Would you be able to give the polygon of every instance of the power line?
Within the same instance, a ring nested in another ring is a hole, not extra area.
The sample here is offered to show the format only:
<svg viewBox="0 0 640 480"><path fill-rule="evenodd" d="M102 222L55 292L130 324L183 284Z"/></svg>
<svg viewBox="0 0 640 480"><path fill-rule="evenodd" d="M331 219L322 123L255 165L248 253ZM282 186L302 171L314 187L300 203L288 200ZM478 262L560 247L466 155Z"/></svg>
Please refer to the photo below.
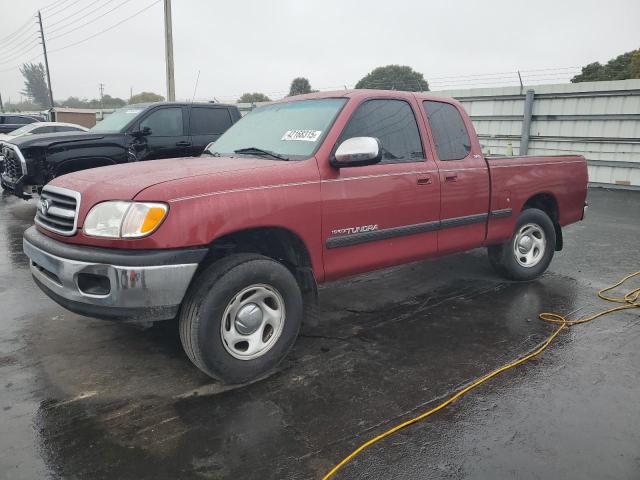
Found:
<svg viewBox="0 0 640 480"><path fill-rule="evenodd" d="M67 49L87 41L109 31L118 26L132 19L157 4L163 0L155 0L155 1L135 13L124 19L114 24L109 27L98 32L83 39L67 45L48 51L51 53L56 52Z"/></svg>
<svg viewBox="0 0 640 480"><path fill-rule="evenodd" d="M33 43L38 40L37 33L35 32L31 32L32 37L30 40L28 37L24 39L24 41L19 45L11 48L3 47L0 53L0 58L3 57L13 56L17 52L25 50Z"/></svg>
<svg viewBox="0 0 640 480"><path fill-rule="evenodd" d="M163 0L155 0L155 1L131 15L112 25L81 40L50 50L49 53L58 52L85 42L111 30L124 23L134 18ZM20 68L20 66L15 66L13 67L7 68L0 70L0 73L11 71ZM39 54L21 63L28 63L39 58L43 54Z"/></svg>
<svg viewBox="0 0 640 480"><path fill-rule="evenodd" d="M56 7L60 7L70 0L55 0L50 3L46 5L41 8L40 9L41 12L44 11L51 9L55 9Z"/></svg>
<svg viewBox="0 0 640 480"><path fill-rule="evenodd" d="M1 48L3 50L11 48L19 48L28 37L29 35L33 35L35 32L34 28L35 24L31 18L28 23L32 23L31 29L25 29L18 33L13 37L3 42L0 42Z"/></svg>
<svg viewBox="0 0 640 480"><path fill-rule="evenodd" d="M49 11L49 18L58 15L66 10L71 7L80 2L82 0L76 0L71 3L67 5L61 9L56 11L54 13L50 13Z"/></svg>
<svg viewBox="0 0 640 480"><path fill-rule="evenodd" d="M14 52L8 56L4 58L0 58L0 64L10 63L21 57L27 53L32 51L39 46L40 42L37 38L30 42L30 47L17 52Z"/></svg>
<svg viewBox="0 0 640 480"><path fill-rule="evenodd" d="M0 69L0 73L11 71L16 69L20 69L22 67L19 65L17 65L12 67L1 70ZM28 63L32 62L42 56L42 53L40 53L23 62L21 63Z"/></svg>
<svg viewBox="0 0 640 480"><path fill-rule="evenodd" d="M52 23L47 23L47 29L49 29L54 26L59 24L70 18L75 16L79 13L85 10L96 3L103 1L101 0L94 0L94 1L86 5L82 8L65 17L62 18ZM73 23L85 17L79 17L81 18L75 20L69 23ZM105 5L105 4L104 4L99 7L100 8ZM108 1L106 4L111 3Z"/></svg>
<svg viewBox="0 0 640 480"><path fill-rule="evenodd" d="M489 73L471 74L451 74L444 76L434 77L430 77L429 81L440 80L463 78L476 78L483 77L496 76L501 75L516 74L515 69L514 71L498 72ZM527 74L530 72L542 72L566 70L579 70L581 67L557 67L555 68L536 69L526 70L519 70L523 74Z"/></svg>
<svg viewBox="0 0 640 480"><path fill-rule="evenodd" d="M49 39L52 40L67 35L84 27L94 22L102 19L106 15L112 12L128 3L133 0L125 0L112 9L102 13L98 16L80 25L58 35L50 36ZM62 30L65 26L59 28L54 30L53 33ZM103 5L93 11L98 10L104 6Z"/></svg>
<svg viewBox="0 0 640 480"><path fill-rule="evenodd" d="M17 29L15 31L0 39L0 43L2 43L6 41L29 25L32 22L31 17Z"/></svg>
<svg viewBox="0 0 640 480"><path fill-rule="evenodd" d="M481 78L477 80L459 79L461 80L441 81L429 82L429 84L433 86L452 85L486 84L491 83L519 82L517 75L515 73L513 77ZM552 80L560 80L567 79L574 74L561 74L563 75L539 76L523 77L523 80L529 81Z"/></svg>

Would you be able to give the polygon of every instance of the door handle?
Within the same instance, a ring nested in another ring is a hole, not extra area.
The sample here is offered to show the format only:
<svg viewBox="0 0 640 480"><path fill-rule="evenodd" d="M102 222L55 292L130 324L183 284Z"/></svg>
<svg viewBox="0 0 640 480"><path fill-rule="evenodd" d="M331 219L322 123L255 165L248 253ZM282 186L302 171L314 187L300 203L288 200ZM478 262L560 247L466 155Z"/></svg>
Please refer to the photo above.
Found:
<svg viewBox="0 0 640 480"><path fill-rule="evenodd" d="M179 141L174 145L184 147L191 146L191 142L185 141Z"/></svg>
<svg viewBox="0 0 640 480"><path fill-rule="evenodd" d="M417 184L420 185L428 185L432 183L432 180L430 176L425 176L427 177L419 177L417 180Z"/></svg>
<svg viewBox="0 0 640 480"><path fill-rule="evenodd" d="M456 174L447 174L449 175L445 175L445 181L448 182L457 182L458 178L458 175Z"/></svg>

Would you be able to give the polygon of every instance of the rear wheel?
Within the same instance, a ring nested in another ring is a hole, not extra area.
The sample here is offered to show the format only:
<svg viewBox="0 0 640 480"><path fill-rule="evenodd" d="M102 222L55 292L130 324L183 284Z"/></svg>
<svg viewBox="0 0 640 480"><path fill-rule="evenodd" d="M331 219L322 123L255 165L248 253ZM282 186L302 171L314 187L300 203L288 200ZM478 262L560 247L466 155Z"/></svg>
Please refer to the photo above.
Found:
<svg viewBox="0 0 640 480"><path fill-rule="evenodd" d="M251 254L239 254L226 257L207 268L194 282L184 301L180 316L180 335L184 349L191 361L206 374L228 383L244 383L264 376L273 370L286 355L296 340L303 314L302 296L295 278L284 265L267 257Z"/></svg>
<svg viewBox="0 0 640 480"><path fill-rule="evenodd" d="M556 246L556 235L553 223L549 217L544 211L532 208L523 211L518 218L514 234L508 241L501 245L488 247L488 254L490 262L499 274L510 279L519 280L530 280L538 277L546 271L553 257Z"/></svg>

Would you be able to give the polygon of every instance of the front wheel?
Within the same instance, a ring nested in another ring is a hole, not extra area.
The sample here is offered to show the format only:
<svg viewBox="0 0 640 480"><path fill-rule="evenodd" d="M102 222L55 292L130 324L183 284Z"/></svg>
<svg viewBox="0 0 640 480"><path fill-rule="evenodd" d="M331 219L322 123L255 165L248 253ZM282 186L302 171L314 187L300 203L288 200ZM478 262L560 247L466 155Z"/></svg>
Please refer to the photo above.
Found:
<svg viewBox="0 0 640 480"><path fill-rule="evenodd" d="M537 278L545 272L553 257L556 246L556 235L553 223L547 214L542 210L531 208L523 211L518 218L514 234L508 241L501 245L488 247L488 254L490 262L497 272L507 278L515 280L531 280Z"/></svg>
<svg viewBox="0 0 640 480"><path fill-rule="evenodd" d="M228 383L243 383L265 376L284 358L296 340L303 316L303 304L301 291L293 275L284 265L267 257L253 254L239 254L226 257L214 263L198 276L187 295L180 313L180 335L184 349L190 359L197 367L210 376Z"/></svg>

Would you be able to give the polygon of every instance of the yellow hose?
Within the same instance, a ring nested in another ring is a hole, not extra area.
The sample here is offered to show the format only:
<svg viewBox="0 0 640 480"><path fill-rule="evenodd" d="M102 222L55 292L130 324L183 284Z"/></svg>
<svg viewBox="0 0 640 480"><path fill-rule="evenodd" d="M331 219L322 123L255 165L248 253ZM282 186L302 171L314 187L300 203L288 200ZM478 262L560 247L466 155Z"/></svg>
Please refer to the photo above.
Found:
<svg viewBox="0 0 640 480"><path fill-rule="evenodd" d="M640 276L640 271L626 276L616 283L599 291L597 297L610 302L623 304L576 320L569 320L563 315L555 313L542 313L538 316L543 321L559 325L543 343L535 350L483 376L433 408L395 426L360 445L331 469L322 479L327 480L332 478L340 469L365 449L404 428L420 421L441 410L478 386L501 373L525 362L541 353L549 346L562 330L574 325L586 323L611 313L627 309L640 308L640 287L627 292L623 297L612 297L604 294L620 286L633 277Z"/></svg>

